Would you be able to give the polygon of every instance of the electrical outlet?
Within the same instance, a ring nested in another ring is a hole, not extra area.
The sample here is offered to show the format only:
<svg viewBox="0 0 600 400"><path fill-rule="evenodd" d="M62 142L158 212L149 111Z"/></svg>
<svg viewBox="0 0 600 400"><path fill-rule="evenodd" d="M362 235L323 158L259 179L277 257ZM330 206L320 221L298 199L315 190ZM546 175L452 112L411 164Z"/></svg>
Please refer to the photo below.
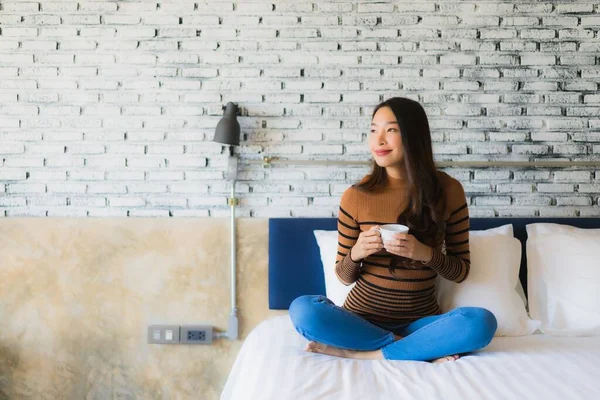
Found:
<svg viewBox="0 0 600 400"><path fill-rule="evenodd" d="M180 343L191 344L211 344L213 337L213 327L208 325L190 325L186 326L180 326Z"/></svg>
<svg viewBox="0 0 600 400"><path fill-rule="evenodd" d="M180 327L177 325L150 325L148 328L148 343L163 344L171 344L180 342Z"/></svg>

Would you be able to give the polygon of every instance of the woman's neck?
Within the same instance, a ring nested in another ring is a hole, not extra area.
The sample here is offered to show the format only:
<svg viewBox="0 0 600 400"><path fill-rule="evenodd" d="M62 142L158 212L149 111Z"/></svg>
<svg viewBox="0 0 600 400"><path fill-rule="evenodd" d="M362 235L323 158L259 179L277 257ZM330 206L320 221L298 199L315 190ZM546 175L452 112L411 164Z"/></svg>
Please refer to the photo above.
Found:
<svg viewBox="0 0 600 400"><path fill-rule="evenodd" d="M398 179L404 179L406 176L406 172L404 168L396 167L386 167L385 170L387 175L393 178Z"/></svg>
<svg viewBox="0 0 600 400"><path fill-rule="evenodd" d="M402 170L394 168L386 168L386 173L388 180L389 185L393 187L402 186L406 181L406 172Z"/></svg>
<svg viewBox="0 0 600 400"><path fill-rule="evenodd" d="M404 177L396 177L389 175L387 175L387 178L388 186L393 187L400 187L405 186L406 181Z"/></svg>

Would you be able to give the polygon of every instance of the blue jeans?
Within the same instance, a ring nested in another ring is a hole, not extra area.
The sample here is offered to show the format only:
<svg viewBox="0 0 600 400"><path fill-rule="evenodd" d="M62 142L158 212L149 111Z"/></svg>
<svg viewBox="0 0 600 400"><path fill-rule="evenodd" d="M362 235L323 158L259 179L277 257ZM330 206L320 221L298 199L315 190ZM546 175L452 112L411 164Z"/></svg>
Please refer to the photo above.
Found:
<svg viewBox="0 0 600 400"><path fill-rule="evenodd" d="M493 313L482 307L460 307L443 314L428 316L406 324L382 324L378 326L343 308L337 306L324 295L305 295L294 299L289 308L289 315L296 330L307 339L339 348L364 351L381 350L385 359L398 360L429 361L449 355L471 352L489 345L497 329L497 320ZM394 334L402 336L401 340L395 340Z"/></svg>

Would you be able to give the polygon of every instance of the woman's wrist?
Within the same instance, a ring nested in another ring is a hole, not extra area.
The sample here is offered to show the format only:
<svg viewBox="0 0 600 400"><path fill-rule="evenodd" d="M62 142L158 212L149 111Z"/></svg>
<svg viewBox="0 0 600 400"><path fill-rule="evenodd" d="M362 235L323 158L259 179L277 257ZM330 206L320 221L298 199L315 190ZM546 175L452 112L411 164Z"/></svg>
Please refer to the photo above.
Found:
<svg viewBox="0 0 600 400"><path fill-rule="evenodd" d="M432 261L434 256L434 250L433 248L428 246L429 252L430 250L430 255L428 259L420 261L425 264L426 264Z"/></svg>
<svg viewBox="0 0 600 400"><path fill-rule="evenodd" d="M349 257L352 262L356 264L360 263L360 259L355 260L353 256L352 257L352 252L354 249L354 247L350 250Z"/></svg>

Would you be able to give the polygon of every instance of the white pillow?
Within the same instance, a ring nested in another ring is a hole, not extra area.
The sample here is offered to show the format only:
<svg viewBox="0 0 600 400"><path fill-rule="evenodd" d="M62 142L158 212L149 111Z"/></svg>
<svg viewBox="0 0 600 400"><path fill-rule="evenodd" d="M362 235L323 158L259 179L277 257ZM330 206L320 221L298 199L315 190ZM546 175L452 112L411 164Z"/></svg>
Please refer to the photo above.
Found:
<svg viewBox="0 0 600 400"><path fill-rule="evenodd" d="M512 224L508 224L501 226L478 231L472 230L470 232L470 236L475 231L475 235L484 236L495 235L497 234L506 235L510 237L514 237L514 232ZM518 294L522 300L524 305L527 311L528 303L527 298L524 292L523 286L521 280L517 278L517 284L515 289Z"/></svg>
<svg viewBox="0 0 600 400"><path fill-rule="evenodd" d="M553 223L533 223L526 226L528 237L526 244L528 271L528 289L531 316L542 321L542 332L557 336L594 336L600 334L600 262L600 229L585 229L572 226Z"/></svg>
<svg viewBox="0 0 600 400"><path fill-rule="evenodd" d="M444 313L458 307L482 307L487 309L495 315L498 322L498 327L494 336L517 336L530 335L540 327L541 323L528 317L522 293L522 286L519 280L519 272L521 257L521 242L513 236L513 226L509 224L486 230L469 232L471 264L470 273L466 280L460 283L453 282L438 275L436 282L438 303Z"/></svg>
<svg viewBox="0 0 600 400"><path fill-rule="evenodd" d="M514 237L514 232L512 224L507 224L502 226L486 229L488 230L478 230L480 231L472 230L470 231L470 235L474 233L479 236L486 236L499 234L506 235L510 237ZM522 283L520 279L517 279L517 283L515 289L518 294L522 300L527 311L528 308L528 301L524 291Z"/></svg>
<svg viewBox="0 0 600 400"><path fill-rule="evenodd" d="M338 232L336 231L315 230L314 232L320 251L322 263L324 268L324 272L326 291L326 296L335 304L341 307L351 289L354 287L355 283L347 286L340 282L335 273L335 265L338 243Z"/></svg>

